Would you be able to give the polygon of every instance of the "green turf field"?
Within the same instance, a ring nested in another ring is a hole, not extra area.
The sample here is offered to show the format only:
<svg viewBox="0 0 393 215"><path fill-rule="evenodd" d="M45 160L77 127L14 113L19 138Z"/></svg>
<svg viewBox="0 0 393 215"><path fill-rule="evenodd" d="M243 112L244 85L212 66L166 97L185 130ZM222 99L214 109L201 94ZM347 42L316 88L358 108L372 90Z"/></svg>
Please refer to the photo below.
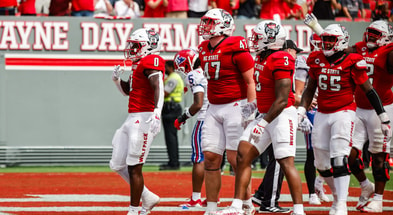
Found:
<svg viewBox="0 0 393 215"><path fill-rule="evenodd" d="M49 172L111 172L108 166L55 166L51 167L12 167L0 168L0 173L11 173L42 172L48 173ZM296 166L300 173L303 182L305 182L305 178L303 172L304 164L297 164ZM264 174L265 170L257 170L253 172L253 177L262 178ZM144 166L144 171L149 172L158 171L158 166ZM360 185L352 174L350 184L351 187L357 187ZM386 190L393 190L393 180L389 180L386 185ZM372 175L371 169L367 169L365 172L370 181L374 181ZM189 171L191 175L191 166L181 167L180 171ZM229 174L229 168L227 167L224 174Z"/></svg>

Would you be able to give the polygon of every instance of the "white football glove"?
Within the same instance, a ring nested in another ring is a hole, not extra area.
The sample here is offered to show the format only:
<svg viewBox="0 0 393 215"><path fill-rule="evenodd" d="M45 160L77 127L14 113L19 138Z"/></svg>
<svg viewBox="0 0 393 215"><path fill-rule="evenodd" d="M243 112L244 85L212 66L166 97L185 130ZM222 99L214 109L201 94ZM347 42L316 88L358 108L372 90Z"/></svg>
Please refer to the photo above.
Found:
<svg viewBox="0 0 393 215"><path fill-rule="evenodd" d="M386 141L389 142L391 141L392 135L392 130L390 126L390 121L389 117L386 112L379 114L379 117L381 121L381 128L382 132L385 136Z"/></svg>
<svg viewBox="0 0 393 215"><path fill-rule="evenodd" d="M120 65L116 65L118 66L115 66L112 74L112 79L113 81L117 81L120 77L120 76L124 71L124 70Z"/></svg>
<svg viewBox="0 0 393 215"><path fill-rule="evenodd" d="M323 29L320 24L319 24L317 19L313 13L312 12L310 16L310 14L306 14L304 21L304 23L308 26L319 36L321 33L322 35Z"/></svg>
<svg viewBox="0 0 393 215"><path fill-rule="evenodd" d="M155 136L160 132L161 125L161 121L160 119L161 115L161 111L157 108L155 108L152 115L146 122L146 123L150 123L150 127L149 129L151 133Z"/></svg>
<svg viewBox="0 0 393 215"><path fill-rule="evenodd" d="M297 109L298 119L298 127L300 127L302 123L305 119L308 119L306 115L306 110L303 106L299 106Z"/></svg>
<svg viewBox="0 0 393 215"><path fill-rule="evenodd" d="M249 118L255 111L257 107L256 101L254 100L255 101L245 103L241 106L242 112L242 116L243 120L245 120Z"/></svg>
<svg viewBox="0 0 393 215"><path fill-rule="evenodd" d="M258 123L258 124L253 127L251 131L250 138L250 140L253 140L255 144L256 143L259 142L259 138L263 135L265 128L268 124L268 122L262 118Z"/></svg>
<svg viewBox="0 0 393 215"><path fill-rule="evenodd" d="M306 117L303 121L298 124L298 130L306 134L310 133L311 129L313 126L310 120Z"/></svg>

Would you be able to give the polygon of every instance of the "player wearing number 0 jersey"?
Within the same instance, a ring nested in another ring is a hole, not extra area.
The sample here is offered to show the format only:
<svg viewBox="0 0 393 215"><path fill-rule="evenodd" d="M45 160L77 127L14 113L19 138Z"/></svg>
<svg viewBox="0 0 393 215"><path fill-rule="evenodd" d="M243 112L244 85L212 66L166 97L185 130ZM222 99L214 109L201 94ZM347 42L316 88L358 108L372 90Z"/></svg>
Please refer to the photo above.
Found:
<svg viewBox="0 0 393 215"><path fill-rule="evenodd" d="M234 29L234 22L232 16L226 11L222 9L211 9L202 17L198 30L199 35L206 39L198 46L199 58L203 69L208 81L208 87L207 91L209 103L206 113L204 127L202 133L202 147L205 157L205 180L207 200L207 205L206 214L217 209L217 204L219 192L221 185L221 176L220 165L225 149L227 153L227 159L236 172L236 157L239 139L243 130L241 110L241 104L246 102L255 100L255 85L252 77L253 71L253 59L251 55L246 41L243 37L237 36L231 36ZM251 199L246 204L253 208Z"/></svg>
<svg viewBox="0 0 393 215"><path fill-rule="evenodd" d="M110 162L110 168L121 176L130 186L130 207L127 215L146 215L158 203L160 198L155 194L147 189L144 183L142 169L147 157L154 138L160 130L161 124L160 120L164 97L163 73L165 69L165 63L162 57L156 54L161 48L162 43L158 33L151 29L146 29L142 28L133 32L128 40L124 52L125 60L131 60L133 63L128 81L124 81L120 78L120 74L125 70L116 65L113 72L112 79L119 90L124 96L129 96L128 110L129 114L126 120L119 129L117 129L113 138L112 143L113 150ZM139 212L139 206L142 199L142 208Z"/></svg>
<svg viewBox="0 0 393 215"><path fill-rule="evenodd" d="M388 162L390 151L390 141L388 137L384 135L379 123L380 119L373 109L373 106L359 87L355 90L355 98L357 106L356 113L355 130L353 138L353 145L349 159L349 164L352 172L360 183L362 190L356 209L366 212L382 212L382 203L384 188L386 183L390 178L389 173ZM393 118L393 95L392 91L393 83L393 30L392 26L385 21L378 20L372 23L368 26L364 35L364 40L355 44L355 46L349 48L348 51L356 52L362 55L367 63L368 69L367 73L372 84L375 90L378 94L389 118ZM375 185L368 180L364 172L364 165L362 159L362 151L364 144L368 139L369 145L368 150L371 154L372 158L372 167ZM373 194L375 190L375 193L372 201L367 205L369 199Z"/></svg>
<svg viewBox="0 0 393 215"><path fill-rule="evenodd" d="M368 80L367 73L367 66L362 56L358 54L347 54L343 51L348 48L349 40L349 35L346 29L339 24L331 24L326 27L320 36L322 40L322 51L312 52L308 58L307 63L310 67L309 74L310 75L305 92L304 91L298 111L300 124L306 116L306 109L310 104L314 96L316 89L318 89L318 110L314 119L314 126L312 132L312 140L314 149L315 165L321 175L325 180L333 192L334 200L331 208L329 214L347 214L347 199L350 176L350 171L348 167L348 157L350 153L354 128L355 114L356 106L354 102L354 95L357 84L366 95L373 105L378 114L386 113L381 104L378 103L379 97ZM383 127L383 123L389 122L381 119L380 126Z"/></svg>

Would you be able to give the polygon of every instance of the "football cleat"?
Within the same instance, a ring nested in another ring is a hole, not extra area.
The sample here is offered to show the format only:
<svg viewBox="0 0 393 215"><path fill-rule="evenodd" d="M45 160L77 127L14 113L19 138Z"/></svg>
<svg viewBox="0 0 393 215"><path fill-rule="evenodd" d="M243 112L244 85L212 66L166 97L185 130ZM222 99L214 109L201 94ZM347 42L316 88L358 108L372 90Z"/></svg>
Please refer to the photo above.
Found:
<svg viewBox="0 0 393 215"><path fill-rule="evenodd" d="M382 212L383 211L382 206L382 201L379 201L373 200L371 201L370 201L367 205L360 209L361 212L374 213Z"/></svg>
<svg viewBox="0 0 393 215"><path fill-rule="evenodd" d="M374 194L375 188L375 184L370 182L365 188L362 188L361 194L359 198L359 200L357 204L356 209L359 210L364 207L367 203L370 197Z"/></svg>

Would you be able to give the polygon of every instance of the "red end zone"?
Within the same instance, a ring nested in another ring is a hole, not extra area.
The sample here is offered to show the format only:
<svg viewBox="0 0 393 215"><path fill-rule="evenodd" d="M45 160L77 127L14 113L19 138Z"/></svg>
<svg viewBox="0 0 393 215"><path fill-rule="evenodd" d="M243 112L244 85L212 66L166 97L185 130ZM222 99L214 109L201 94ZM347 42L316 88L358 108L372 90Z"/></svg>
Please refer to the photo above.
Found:
<svg viewBox="0 0 393 215"><path fill-rule="evenodd" d="M17 215L24 214L38 215L49 214L71 214L75 215L104 214L114 214L118 215L122 214L126 215L129 202L129 186L115 173L4 173L0 175L0 214L13 214ZM149 172L144 174L145 185L151 190L161 197L161 201L151 213L152 215L203 214L203 208L197 208L183 209L178 206L190 196L192 191L191 184L191 173L187 172ZM221 202L220 207L224 207L229 205L233 196L234 188L234 176L222 176L222 186L220 196ZM327 214L331 203L324 203L319 206L309 205L306 198L304 204L307 215L314 214ZM348 200L348 205L351 211L348 214L359 214L358 211L352 210L356 205L357 199L360 194L360 188L350 188ZM383 214L393 214L393 191L385 191L384 196L384 208L386 208ZM284 180L280 202L280 206L289 208L292 207L288 187ZM253 190L257 189L262 179L252 179L252 186ZM308 193L305 182L303 185L303 195ZM201 195L205 197L204 187ZM329 189L325 184L328 194L330 194Z"/></svg>

